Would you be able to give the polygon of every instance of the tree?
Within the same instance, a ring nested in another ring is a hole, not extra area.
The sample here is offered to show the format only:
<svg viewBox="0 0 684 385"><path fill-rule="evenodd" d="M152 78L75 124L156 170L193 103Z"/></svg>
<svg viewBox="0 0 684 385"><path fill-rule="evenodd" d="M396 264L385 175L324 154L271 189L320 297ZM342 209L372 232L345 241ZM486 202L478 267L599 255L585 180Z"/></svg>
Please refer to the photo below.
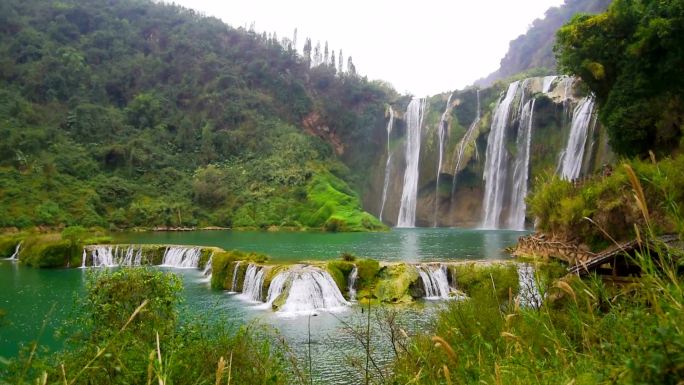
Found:
<svg viewBox="0 0 684 385"><path fill-rule="evenodd" d="M679 145L684 125L684 101L681 96L684 92L684 6L682 1L649 1L615 0L606 12L597 16L578 15L558 31L556 51L560 68L564 71L580 77L596 96L599 109L599 118L608 131L611 146L618 154L630 156L646 156L649 150L667 154Z"/></svg>
<svg viewBox="0 0 684 385"><path fill-rule="evenodd" d="M311 67L312 58L311 53L312 55L312 45L311 40L310 38L306 38L303 50L304 59L307 66L307 67Z"/></svg>
<svg viewBox="0 0 684 385"><path fill-rule="evenodd" d="M351 56L348 57L347 66L347 71L351 76L355 76L356 74L356 69L353 63L352 58Z"/></svg>
<svg viewBox="0 0 684 385"><path fill-rule="evenodd" d="M324 48L324 56L323 63L327 66L329 62L329 50L328 43L326 40Z"/></svg>
<svg viewBox="0 0 684 385"><path fill-rule="evenodd" d="M341 49L339 52L338 69L338 71L341 75L343 72L343 52Z"/></svg>
<svg viewBox="0 0 684 385"><path fill-rule="evenodd" d="M322 55L320 42L317 42L317 43L314 49L313 60L313 66L316 67L320 65L322 61Z"/></svg>

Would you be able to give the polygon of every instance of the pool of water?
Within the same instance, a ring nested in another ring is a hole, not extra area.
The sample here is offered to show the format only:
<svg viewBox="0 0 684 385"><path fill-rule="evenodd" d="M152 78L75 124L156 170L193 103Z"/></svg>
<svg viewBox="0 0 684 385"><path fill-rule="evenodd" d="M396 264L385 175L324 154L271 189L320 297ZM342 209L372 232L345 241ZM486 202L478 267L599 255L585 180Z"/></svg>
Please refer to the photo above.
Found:
<svg viewBox="0 0 684 385"><path fill-rule="evenodd" d="M439 261L465 259L492 259L507 258L508 254L503 249L514 244L524 232L501 230L482 230L447 228L421 228L419 229L397 229L387 232L363 233L284 232L208 231L123 233L115 235L115 242L120 243L149 244L174 244L214 246L229 250L239 250L263 253L271 256L273 260L306 260L335 258L346 252L385 261Z"/></svg>

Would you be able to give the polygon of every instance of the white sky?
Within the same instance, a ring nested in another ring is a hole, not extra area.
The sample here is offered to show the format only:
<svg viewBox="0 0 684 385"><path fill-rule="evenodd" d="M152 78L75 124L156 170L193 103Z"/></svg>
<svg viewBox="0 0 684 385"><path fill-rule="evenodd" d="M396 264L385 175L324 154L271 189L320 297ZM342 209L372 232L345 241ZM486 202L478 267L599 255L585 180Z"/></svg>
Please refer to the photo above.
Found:
<svg viewBox="0 0 684 385"><path fill-rule="evenodd" d="M380 79L390 83L401 93L409 93L419 96L431 95L464 87L496 70L508 47L509 41L524 33L533 20L542 17L547 8L562 4L564 0L423 0L418 3L381 0L347 0L335 2L324 0L173 0L178 4L221 19L233 27L248 26L254 22L256 32L276 32L279 38L292 37L294 29L298 29L298 52L307 36L311 38L314 46L319 39L322 47L327 39L331 50L342 49L345 57L351 55L358 73L372 79Z"/></svg>

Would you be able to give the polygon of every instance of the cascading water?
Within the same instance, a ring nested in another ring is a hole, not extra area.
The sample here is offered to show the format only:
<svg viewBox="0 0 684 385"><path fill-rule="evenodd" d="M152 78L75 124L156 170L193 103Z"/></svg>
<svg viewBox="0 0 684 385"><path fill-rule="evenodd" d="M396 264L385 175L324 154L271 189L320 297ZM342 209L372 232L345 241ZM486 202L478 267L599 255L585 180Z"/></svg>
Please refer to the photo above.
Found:
<svg viewBox="0 0 684 385"><path fill-rule="evenodd" d="M418 265L416 267L423 282L425 293L425 299L433 300L434 299L450 299L450 289L447 276L447 271L446 266L442 265L435 267L428 265Z"/></svg>
<svg viewBox="0 0 684 385"><path fill-rule="evenodd" d="M8 258L6 259L14 261L18 260L19 254L21 248L22 242L19 242L15 247L15 249L12 255Z"/></svg>
<svg viewBox="0 0 684 385"><path fill-rule="evenodd" d="M309 314L316 310L337 311L345 309L350 305L345 299L329 273L319 268L311 267L304 267L290 270L281 274L289 274L287 278L290 282L289 290L284 304L279 308L278 312L284 315L290 315Z"/></svg>
<svg viewBox="0 0 684 385"><path fill-rule="evenodd" d="M358 276L358 268L355 264L354 266L348 277L348 289L349 297L350 301L355 301L357 292L356 289L356 283Z"/></svg>
<svg viewBox="0 0 684 385"><path fill-rule="evenodd" d="M260 302L262 299L262 288L264 280L264 268L250 263L247 268L244 280L242 294L238 295L243 299L254 302Z"/></svg>
<svg viewBox="0 0 684 385"><path fill-rule="evenodd" d="M82 263L80 268L84 269L85 268L86 268L87 253L85 247L83 250L82 259Z"/></svg>
<svg viewBox="0 0 684 385"><path fill-rule="evenodd" d="M485 189L483 207L484 216L483 217L482 227L489 229L498 229L503 203L507 173L508 156L505 145L506 130L511 114L511 108L521 83L517 81L510 84L505 96L502 100L500 100L494 110L491 128L488 141L485 164L485 170L483 176L485 183Z"/></svg>
<svg viewBox="0 0 684 385"><path fill-rule="evenodd" d="M131 245L123 249L118 246L104 245L95 245L84 249L82 260L81 268L85 268L87 261L87 249L90 249L91 261L91 267L139 266L141 266L143 257L142 246L139 246L137 250L135 246Z"/></svg>
<svg viewBox="0 0 684 385"><path fill-rule="evenodd" d="M162 266L178 268L197 268L201 254L201 249L196 247L195 248L183 247L177 247L169 247L165 252L163 258Z"/></svg>
<svg viewBox="0 0 684 385"><path fill-rule="evenodd" d="M212 266L213 258L213 253L212 253L209 258L202 273L203 277L207 277L211 276L213 268Z"/></svg>
<svg viewBox="0 0 684 385"><path fill-rule="evenodd" d="M439 145L438 161L437 163L435 193L435 200L433 220L433 227L437 227L437 217L439 205L439 182L443 159L444 145L448 126L447 122L451 106L452 93L448 97L445 110L441 116L437 129L437 133Z"/></svg>
<svg viewBox="0 0 684 385"><path fill-rule="evenodd" d="M570 180L575 180L580 176L590 125L593 117L594 103L594 96L589 96L582 99L574 110L573 114L568 142L565 149L561 154L559 164L560 174L563 179Z"/></svg>
<svg viewBox="0 0 684 385"><path fill-rule="evenodd" d="M528 264L520 264L517 269L519 282L519 293L517 297L521 307L526 307L539 308L542 303L542 298L537 286L533 267Z"/></svg>
<svg viewBox="0 0 684 385"><path fill-rule="evenodd" d="M471 140L473 132L479 125L481 118L480 95L480 91L478 88L476 92L477 96L477 114L475 120L471 124L461 140L458 145L456 156L456 160L453 175L451 193L451 199L452 201L455 193L456 186L457 176L460 170L463 159L465 152L466 147ZM477 146L475 146L475 151L477 151Z"/></svg>
<svg viewBox="0 0 684 385"><path fill-rule="evenodd" d="M553 83L557 78L559 76L547 76L543 78L543 84L542 93L547 94L550 90Z"/></svg>
<svg viewBox="0 0 684 385"><path fill-rule="evenodd" d="M404 228L415 228L416 204L419 174L419 163L421 140L421 130L426 107L426 99L414 98L409 104L406 111L405 118L407 129L406 154L406 166L400 208L397 223L397 227Z"/></svg>
<svg viewBox="0 0 684 385"><path fill-rule="evenodd" d="M516 142L517 154L514 166L513 181L513 189L511 197L511 204L509 209L508 228L516 230L525 230L525 219L526 207L525 198L527 194L529 169L531 136L532 138L533 117L535 101L533 98L523 106L520 116L520 120Z"/></svg>
<svg viewBox="0 0 684 385"><path fill-rule="evenodd" d="M232 279L231 288L231 292L235 293L236 291L237 293L237 288L238 278L239 268L242 262L240 261L236 261L234 269Z"/></svg>
<svg viewBox="0 0 684 385"><path fill-rule="evenodd" d="M390 175L392 155L390 152L390 138L393 127L394 121L394 112L391 106L389 106L389 119L387 127L387 157L384 178L383 191L382 195L381 206L379 216L379 220L382 221L383 214L387 196Z"/></svg>

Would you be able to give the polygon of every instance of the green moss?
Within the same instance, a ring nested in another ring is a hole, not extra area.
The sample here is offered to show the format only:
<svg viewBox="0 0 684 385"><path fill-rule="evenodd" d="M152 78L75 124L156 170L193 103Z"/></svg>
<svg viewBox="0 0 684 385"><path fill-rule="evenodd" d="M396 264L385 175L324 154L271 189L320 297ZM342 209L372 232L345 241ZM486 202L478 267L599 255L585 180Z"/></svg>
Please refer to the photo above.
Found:
<svg viewBox="0 0 684 385"><path fill-rule="evenodd" d="M371 259L360 259L355 262L358 269L359 290L369 287L373 284L380 269L379 262L375 260Z"/></svg>
<svg viewBox="0 0 684 385"><path fill-rule="evenodd" d="M380 269L376 283L373 292L374 297L382 302L391 303L404 303L411 302L416 293L411 290L419 280L419 275L416 268L404 263L386 266Z"/></svg>
<svg viewBox="0 0 684 385"><path fill-rule="evenodd" d="M67 266L71 257L71 253L72 249L70 241L62 240L57 241L43 242L35 245L23 255L22 262L33 267L47 268L62 267Z"/></svg>
<svg viewBox="0 0 684 385"><path fill-rule="evenodd" d="M348 281L349 275L354 268L354 264L347 261L334 260L326 263L325 267L332 277L335 282L342 293L348 293Z"/></svg>
<svg viewBox="0 0 684 385"><path fill-rule="evenodd" d="M22 241L19 235L11 234L13 235L6 235L0 236L0 258L8 258L12 256L16 249L17 244Z"/></svg>
<svg viewBox="0 0 684 385"><path fill-rule="evenodd" d="M514 296L518 293L519 289L518 276L516 266L512 264L500 265L482 265L474 263L469 263L449 266L449 271L455 284L456 288L464 292L471 297L480 295L483 293L491 293L494 285L497 299L500 301L508 300L509 292Z"/></svg>

